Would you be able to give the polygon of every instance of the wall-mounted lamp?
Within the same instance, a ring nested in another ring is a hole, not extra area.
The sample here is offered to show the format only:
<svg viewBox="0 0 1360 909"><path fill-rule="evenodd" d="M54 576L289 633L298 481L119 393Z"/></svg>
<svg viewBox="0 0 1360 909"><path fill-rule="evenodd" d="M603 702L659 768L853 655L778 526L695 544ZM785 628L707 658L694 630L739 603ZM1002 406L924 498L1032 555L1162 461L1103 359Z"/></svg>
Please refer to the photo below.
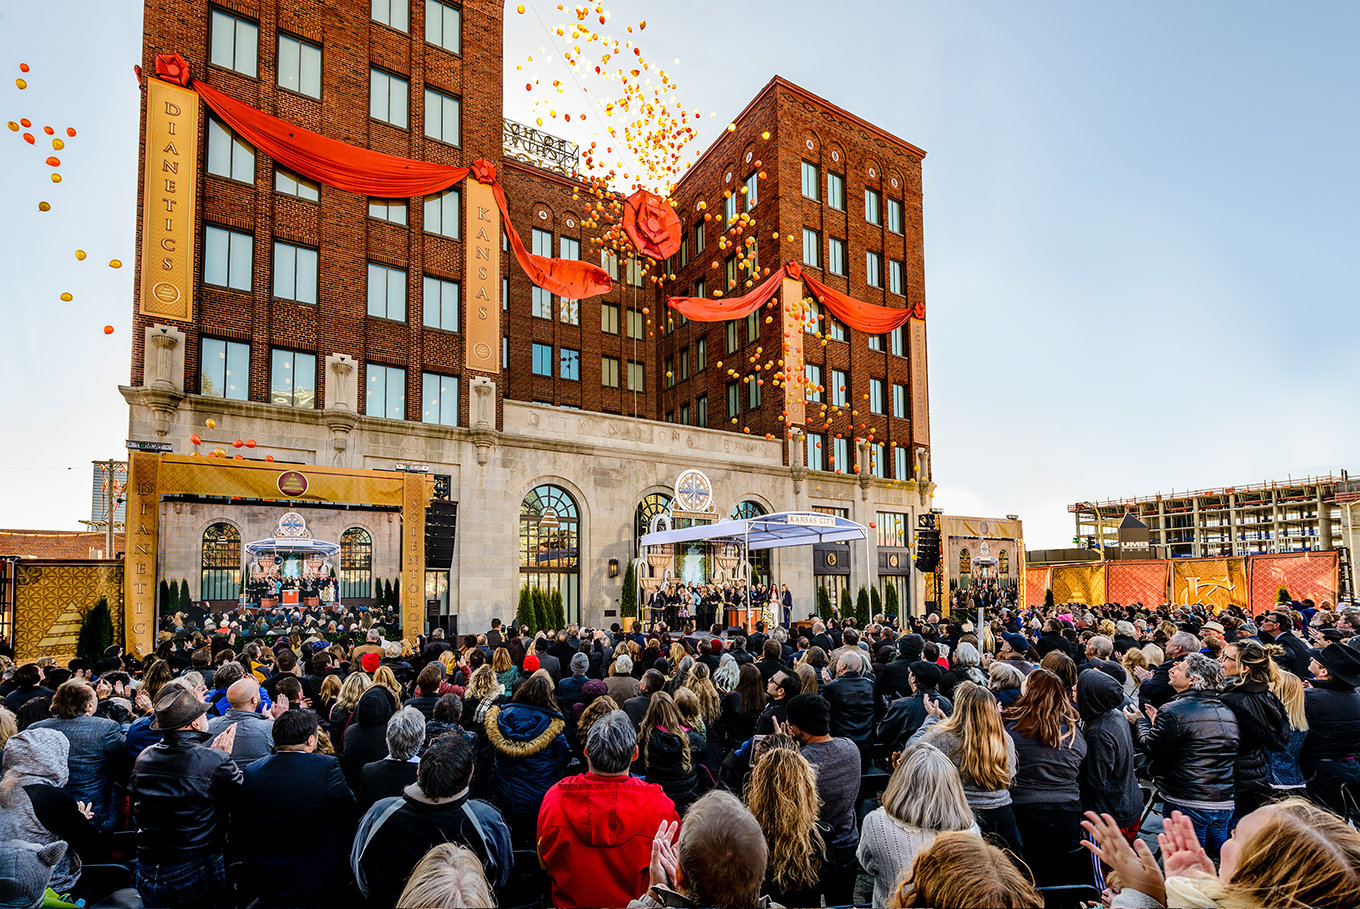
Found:
<svg viewBox="0 0 1360 909"><path fill-rule="evenodd" d="M618 559L608 559L608 576L611 578L617 578L619 575L619 571L620 567Z"/></svg>

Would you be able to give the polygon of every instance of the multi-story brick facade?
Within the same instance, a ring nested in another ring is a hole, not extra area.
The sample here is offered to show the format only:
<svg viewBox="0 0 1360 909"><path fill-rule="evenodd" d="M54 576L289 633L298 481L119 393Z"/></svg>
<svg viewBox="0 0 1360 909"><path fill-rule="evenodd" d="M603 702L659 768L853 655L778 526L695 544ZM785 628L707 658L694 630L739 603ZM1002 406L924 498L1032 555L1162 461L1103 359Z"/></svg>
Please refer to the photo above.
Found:
<svg viewBox="0 0 1360 909"><path fill-rule="evenodd" d="M277 460L379 468L418 461L451 478L451 497L461 504L459 547L444 608L482 621L518 587L512 559L514 509L536 482L554 481L601 518L580 548L579 610L598 620L620 582L602 575L600 555L633 559L632 510L645 494L667 488L680 467L697 462L728 489L726 510L745 500L766 511L835 507L868 525L883 507L911 518L930 503L923 325L877 339L822 322L823 336L807 334L803 356L833 406L823 419L816 401L808 403L808 446L782 419L787 391L773 382L784 341L779 306L737 323L696 323L667 312L665 294L743 293L746 274L731 289L719 241L724 198L758 173L751 210L761 269L795 260L837 290L890 307L914 306L924 298L920 149L776 77L688 172L674 191L686 249L668 263L675 279L659 285L620 261L613 289L600 297L568 302L535 288L502 243L501 371L482 376L463 369L466 303L461 297L467 225L461 197L375 200L297 178L202 112L192 320L172 323L136 314L130 386L132 437L160 437L185 452L196 430L209 447L248 435ZM515 228L531 251L601 263L582 182L503 154L502 4L481 0L352 0L323 4L310 0L147 0L142 71L152 73L157 54L178 52L201 80L236 99L331 138L398 156L458 166L483 158L496 165ZM814 575L806 552L778 557L775 574L808 597ZM146 354L157 331L179 339L166 371L154 375ZM854 556L853 584L876 582L875 559L867 552ZM494 407L480 424L473 380L488 378ZM870 435L883 448L862 464L854 439ZM541 405L581 411L585 422L550 417ZM804 256L804 230L813 232L817 252Z"/></svg>

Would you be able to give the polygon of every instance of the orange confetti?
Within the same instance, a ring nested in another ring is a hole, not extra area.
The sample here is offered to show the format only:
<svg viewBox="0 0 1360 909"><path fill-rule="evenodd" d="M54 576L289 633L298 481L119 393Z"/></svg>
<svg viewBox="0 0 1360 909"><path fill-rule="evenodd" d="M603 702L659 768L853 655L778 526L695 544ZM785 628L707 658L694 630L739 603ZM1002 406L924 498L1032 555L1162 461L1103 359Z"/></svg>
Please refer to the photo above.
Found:
<svg viewBox="0 0 1360 909"><path fill-rule="evenodd" d="M50 136L55 134L55 130L50 126L45 126L43 129L46 134Z"/></svg>
<svg viewBox="0 0 1360 909"><path fill-rule="evenodd" d="M26 129L32 126L32 124L30 120L26 118L21 118L20 122L21 126Z"/></svg>
<svg viewBox="0 0 1360 909"><path fill-rule="evenodd" d="M32 134L25 132L23 135L24 140L30 144L35 144L36 141Z"/></svg>

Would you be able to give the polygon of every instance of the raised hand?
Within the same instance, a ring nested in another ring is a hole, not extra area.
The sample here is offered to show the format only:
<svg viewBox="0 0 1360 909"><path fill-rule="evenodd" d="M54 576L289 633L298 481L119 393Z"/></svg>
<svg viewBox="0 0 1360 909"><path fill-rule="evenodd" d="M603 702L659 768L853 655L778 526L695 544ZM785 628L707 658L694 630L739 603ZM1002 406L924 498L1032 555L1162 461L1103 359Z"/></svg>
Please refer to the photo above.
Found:
<svg viewBox="0 0 1360 909"><path fill-rule="evenodd" d="M1163 832L1157 836L1162 853L1167 876L1183 876L1198 871L1212 876L1216 874L1215 868L1200 843L1192 822L1179 811L1173 811L1169 817L1164 818Z"/></svg>
<svg viewBox="0 0 1360 909"><path fill-rule="evenodd" d="M675 845L679 829L679 822L662 821L653 839L649 867L649 887L673 887L677 860Z"/></svg>
<svg viewBox="0 0 1360 909"><path fill-rule="evenodd" d="M1100 815L1087 811L1082 824L1094 841L1083 840L1082 845L1097 856L1119 874L1124 886L1148 895L1162 905L1165 901L1165 882L1156 860L1146 844L1136 839L1134 847L1130 845L1112 816L1108 814Z"/></svg>
<svg viewBox="0 0 1360 909"><path fill-rule="evenodd" d="M230 755L232 751L237 731L237 724L232 724L215 738L211 744L211 748L218 750Z"/></svg>

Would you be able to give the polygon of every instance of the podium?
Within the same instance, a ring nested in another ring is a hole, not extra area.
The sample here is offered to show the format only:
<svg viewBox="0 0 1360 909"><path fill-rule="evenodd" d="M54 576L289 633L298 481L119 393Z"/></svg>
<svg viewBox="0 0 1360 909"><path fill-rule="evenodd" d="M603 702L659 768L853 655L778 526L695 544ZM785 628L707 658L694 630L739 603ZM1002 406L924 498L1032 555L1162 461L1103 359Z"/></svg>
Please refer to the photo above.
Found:
<svg viewBox="0 0 1360 909"><path fill-rule="evenodd" d="M283 605L288 606L295 606L299 604L299 590L295 589L286 589L281 592L281 600Z"/></svg>

